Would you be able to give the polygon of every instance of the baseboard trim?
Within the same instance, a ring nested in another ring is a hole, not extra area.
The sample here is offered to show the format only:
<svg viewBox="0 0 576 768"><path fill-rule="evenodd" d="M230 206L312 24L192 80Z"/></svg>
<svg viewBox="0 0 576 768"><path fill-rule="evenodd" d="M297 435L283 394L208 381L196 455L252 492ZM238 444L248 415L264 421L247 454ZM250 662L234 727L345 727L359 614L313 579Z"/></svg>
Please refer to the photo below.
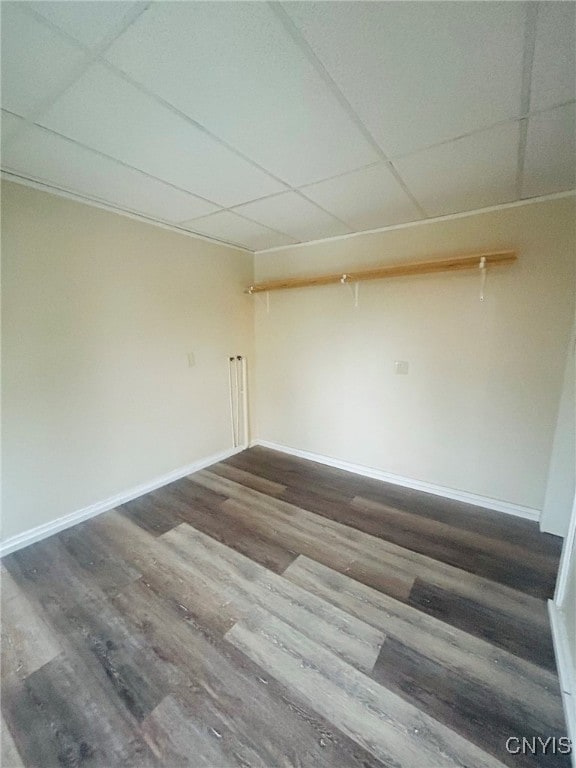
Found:
<svg viewBox="0 0 576 768"><path fill-rule="evenodd" d="M168 473L157 477L150 481L61 517L55 520L11 537L0 543L0 557L4 556L95 516L118 506L225 459L245 449L245 447L238 447L223 451L192 463Z"/></svg>
<svg viewBox="0 0 576 768"><path fill-rule="evenodd" d="M571 739L573 747L572 752L572 765L576 768L576 671L571 661L570 648L570 642L563 613L558 608L553 600L548 600L548 608L558 673L567 727L567 735Z"/></svg>
<svg viewBox="0 0 576 768"><path fill-rule="evenodd" d="M540 518L540 510L458 490L432 484L427 482L405 477L362 465L355 464L323 455L278 444L270 441L257 439L251 442L251 446L260 446L306 459L374 479L424 492L496 511L502 512L533 521L538 522Z"/></svg>

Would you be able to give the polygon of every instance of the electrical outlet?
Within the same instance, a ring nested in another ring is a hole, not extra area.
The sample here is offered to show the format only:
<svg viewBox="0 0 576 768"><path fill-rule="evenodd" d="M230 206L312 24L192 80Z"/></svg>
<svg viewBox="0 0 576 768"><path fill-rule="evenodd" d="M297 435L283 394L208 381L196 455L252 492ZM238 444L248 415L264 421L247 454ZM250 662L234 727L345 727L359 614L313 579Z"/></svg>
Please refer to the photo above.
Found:
<svg viewBox="0 0 576 768"><path fill-rule="evenodd" d="M195 356L193 352L189 352L187 356L188 362L188 366L190 367L194 367L196 363L195 358Z"/></svg>
<svg viewBox="0 0 576 768"><path fill-rule="evenodd" d="M406 361L396 360L398 361L394 361L395 369L395 373L402 375L407 375L409 371L409 363Z"/></svg>

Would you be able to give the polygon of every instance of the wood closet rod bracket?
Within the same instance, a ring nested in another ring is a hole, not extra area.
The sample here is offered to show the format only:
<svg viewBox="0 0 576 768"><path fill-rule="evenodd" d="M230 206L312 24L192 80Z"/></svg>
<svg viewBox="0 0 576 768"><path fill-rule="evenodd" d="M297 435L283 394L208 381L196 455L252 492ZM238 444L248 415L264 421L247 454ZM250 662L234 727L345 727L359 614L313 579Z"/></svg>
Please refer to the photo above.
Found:
<svg viewBox="0 0 576 768"><path fill-rule="evenodd" d="M467 269L481 269L484 276L487 266L500 265L513 262L517 260L516 252L511 250L481 253L434 260L387 265L367 270L355 272L335 273L309 277L289 278L251 284L245 292L252 295L257 293L339 283L344 284L394 277L441 272L457 271Z"/></svg>

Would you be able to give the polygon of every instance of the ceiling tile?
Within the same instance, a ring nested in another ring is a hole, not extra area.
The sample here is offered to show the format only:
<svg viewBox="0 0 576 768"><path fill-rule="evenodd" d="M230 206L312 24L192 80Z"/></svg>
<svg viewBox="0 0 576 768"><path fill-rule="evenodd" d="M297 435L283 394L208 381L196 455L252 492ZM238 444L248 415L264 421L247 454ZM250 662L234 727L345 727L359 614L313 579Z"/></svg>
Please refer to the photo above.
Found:
<svg viewBox="0 0 576 768"><path fill-rule="evenodd" d="M516 183L519 127L517 122L498 126L479 133L432 148L398 160L394 164L413 195L430 215L440 215L479 208L510 201L516 198Z"/></svg>
<svg viewBox="0 0 576 768"><path fill-rule="evenodd" d="M537 30L531 82L531 110L542 109L576 98L576 4L572 2L540 2L538 5Z"/></svg>
<svg viewBox="0 0 576 768"><path fill-rule="evenodd" d="M351 229L293 191L245 204L237 208L237 212L264 225L289 235L300 241L310 240L350 233Z"/></svg>
<svg viewBox="0 0 576 768"><path fill-rule="evenodd" d="M284 186L186 120L101 65L93 65L54 105L41 121L43 125L170 183L226 206L234 205L252 199L283 190Z"/></svg>
<svg viewBox="0 0 576 768"><path fill-rule="evenodd" d="M394 157L472 131L519 114L524 34L524 4L512 2L291 2L283 5L303 35L386 153Z"/></svg>
<svg viewBox="0 0 576 768"><path fill-rule="evenodd" d="M188 217L202 215L212 211L215 207L192 195L182 192L133 170L121 166L109 159L96 154L48 131L33 126L26 128L3 153L2 164L3 168L29 178L47 182L52 185L155 218L170 222L176 222Z"/></svg>
<svg viewBox="0 0 576 768"><path fill-rule="evenodd" d="M420 214L392 174L386 164L382 163L371 167L306 187L301 190L305 195L356 229L360 230L379 227L406 222L421 218Z"/></svg>
<svg viewBox="0 0 576 768"><path fill-rule="evenodd" d="M22 119L2 109L1 116L1 131L0 131L2 142L2 152L6 144L17 132L21 128L25 125L25 121Z"/></svg>
<svg viewBox="0 0 576 768"><path fill-rule="evenodd" d="M144 7L144 3L95 0L85 1L71 0L54 2L50 0L36 0L28 3L28 6L68 34L87 46L94 47L101 43L105 38L121 31L135 9L139 6Z"/></svg>
<svg viewBox="0 0 576 768"><path fill-rule="evenodd" d="M273 247L294 244L296 240L286 235L268 229L255 222L249 221L229 211L223 211L212 215L186 222L180 225L192 231L241 245L252 250L262 250Z"/></svg>
<svg viewBox="0 0 576 768"><path fill-rule="evenodd" d="M153 4L107 52L108 59L186 114L295 187L379 160L378 155L343 108L314 67L285 31L270 4L257 2L184 2Z"/></svg>
<svg viewBox="0 0 576 768"><path fill-rule="evenodd" d="M75 44L64 39L27 13L24 9L27 3L2 2L2 17L1 34L2 106L10 111L26 116L36 109L49 95L65 84L78 68L85 55Z"/></svg>
<svg viewBox="0 0 576 768"><path fill-rule="evenodd" d="M530 197L576 188L576 106L573 104L535 115L529 119L525 160L522 197Z"/></svg>

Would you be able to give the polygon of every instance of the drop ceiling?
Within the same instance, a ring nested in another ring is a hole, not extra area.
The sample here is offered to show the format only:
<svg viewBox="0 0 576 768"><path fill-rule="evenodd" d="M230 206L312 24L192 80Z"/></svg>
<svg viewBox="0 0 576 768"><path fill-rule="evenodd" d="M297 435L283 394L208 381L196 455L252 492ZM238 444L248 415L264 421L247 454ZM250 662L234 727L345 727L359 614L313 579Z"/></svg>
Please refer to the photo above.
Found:
<svg viewBox="0 0 576 768"><path fill-rule="evenodd" d="M174 227L257 251L497 205L575 188L575 10L575 2L155 2L41 2L2 2L2 168L9 178L25 180Z"/></svg>

